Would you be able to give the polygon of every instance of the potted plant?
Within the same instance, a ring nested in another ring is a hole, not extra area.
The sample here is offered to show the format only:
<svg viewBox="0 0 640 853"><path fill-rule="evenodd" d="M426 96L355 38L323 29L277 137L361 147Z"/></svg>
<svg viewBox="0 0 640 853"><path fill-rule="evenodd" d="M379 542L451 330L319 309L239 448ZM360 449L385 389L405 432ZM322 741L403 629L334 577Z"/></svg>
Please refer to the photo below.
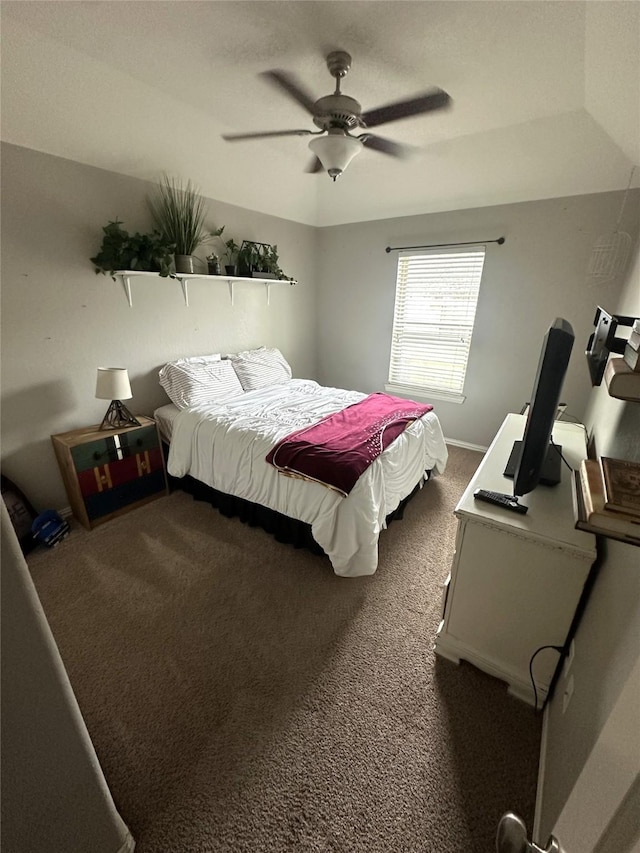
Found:
<svg viewBox="0 0 640 853"><path fill-rule="evenodd" d="M259 245L252 241L243 240L242 244L237 255L238 269L240 276L248 277L252 277L253 273L257 270L260 258L260 252Z"/></svg>
<svg viewBox="0 0 640 853"><path fill-rule="evenodd" d="M207 256L208 275L220 275L221 273L219 259L215 253L212 253Z"/></svg>
<svg viewBox="0 0 640 853"><path fill-rule="evenodd" d="M240 248L233 238L231 238L225 242L225 249L223 256L228 260L228 264L225 265L225 271L227 275L233 276L237 276L237 265L238 255Z"/></svg>
<svg viewBox="0 0 640 853"><path fill-rule="evenodd" d="M293 281L293 279L285 275L279 264L278 249L277 245L273 245L244 240L238 252L239 274L242 276Z"/></svg>
<svg viewBox="0 0 640 853"><path fill-rule="evenodd" d="M208 231L204 224L207 212L204 198L200 195L190 181L183 185L174 179L164 176L158 187L157 196L150 200L151 211L157 226L166 239L175 245L175 272L193 273L198 259L194 258L194 252L198 247L212 238L222 234L225 226L213 232Z"/></svg>
<svg viewBox="0 0 640 853"><path fill-rule="evenodd" d="M281 279L286 277L279 265L278 260L278 256L277 245L267 245L263 247L261 263L262 269L262 278L268 278Z"/></svg>
<svg viewBox="0 0 640 853"><path fill-rule="evenodd" d="M157 272L164 277L170 275L175 245L155 229L149 234L130 234L122 228L122 222L116 220L103 227L103 240L98 254L90 259L95 266L96 273L112 274L118 270L133 270Z"/></svg>

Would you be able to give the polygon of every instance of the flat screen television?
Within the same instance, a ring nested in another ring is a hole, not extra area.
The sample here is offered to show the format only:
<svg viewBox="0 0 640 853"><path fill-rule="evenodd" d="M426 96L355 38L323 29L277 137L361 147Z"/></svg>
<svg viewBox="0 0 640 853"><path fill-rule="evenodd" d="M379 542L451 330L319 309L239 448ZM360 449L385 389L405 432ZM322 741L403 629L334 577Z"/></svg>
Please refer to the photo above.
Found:
<svg viewBox="0 0 640 853"><path fill-rule="evenodd" d="M574 341L574 333L567 319L557 318L544 337L522 441L515 443L504 474L514 478L513 494L516 498L534 490L539 483L554 485L561 481L561 447L551 443L551 436L562 388Z"/></svg>

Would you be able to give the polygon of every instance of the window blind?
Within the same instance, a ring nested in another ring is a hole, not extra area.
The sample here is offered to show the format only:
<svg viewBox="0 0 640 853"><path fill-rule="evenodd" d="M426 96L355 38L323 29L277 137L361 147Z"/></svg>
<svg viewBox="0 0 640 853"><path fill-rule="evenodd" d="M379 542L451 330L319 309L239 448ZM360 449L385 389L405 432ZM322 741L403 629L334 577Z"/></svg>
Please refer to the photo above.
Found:
<svg viewBox="0 0 640 853"><path fill-rule="evenodd" d="M389 384L435 391L453 395L462 395L485 255L485 246L472 250L450 250L399 255L398 262L394 319L389 374Z"/></svg>

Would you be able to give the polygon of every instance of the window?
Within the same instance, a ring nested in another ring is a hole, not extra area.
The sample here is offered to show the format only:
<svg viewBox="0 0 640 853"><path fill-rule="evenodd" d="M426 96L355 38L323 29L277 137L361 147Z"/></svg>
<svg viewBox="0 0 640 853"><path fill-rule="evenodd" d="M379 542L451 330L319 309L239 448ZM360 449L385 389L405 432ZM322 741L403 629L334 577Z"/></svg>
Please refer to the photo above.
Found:
<svg viewBox="0 0 640 853"><path fill-rule="evenodd" d="M425 392L431 396L463 403L463 389L485 254L485 246L472 249L400 254L398 261L395 307L388 384L385 388L391 392L410 393Z"/></svg>

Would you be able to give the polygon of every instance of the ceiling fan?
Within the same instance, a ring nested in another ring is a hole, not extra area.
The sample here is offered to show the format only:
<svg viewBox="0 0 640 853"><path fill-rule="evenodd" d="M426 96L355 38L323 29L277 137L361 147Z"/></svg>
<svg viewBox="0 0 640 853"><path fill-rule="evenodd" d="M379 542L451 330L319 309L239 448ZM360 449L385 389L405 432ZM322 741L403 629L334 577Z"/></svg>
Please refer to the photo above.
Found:
<svg viewBox="0 0 640 853"><path fill-rule="evenodd" d="M306 171L314 173L326 170L333 181L342 174L351 160L365 147L396 157L404 156L406 149L394 141L369 133L369 129L390 122L450 106L451 98L444 90L435 88L416 97L363 112L360 103L352 97L342 94L340 87L342 78L346 76L351 66L351 57L346 51L334 51L328 54L326 61L329 72L336 80L335 92L315 100L307 93L293 75L283 70L272 70L261 73L263 77L291 97L311 115L313 122L320 130L314 131L306 129L271 131L223 135L223 140L234 141L281 136L314 136L309 145L315 156ZM355 137L351 132L363 127L365 132Z"/></svg>

